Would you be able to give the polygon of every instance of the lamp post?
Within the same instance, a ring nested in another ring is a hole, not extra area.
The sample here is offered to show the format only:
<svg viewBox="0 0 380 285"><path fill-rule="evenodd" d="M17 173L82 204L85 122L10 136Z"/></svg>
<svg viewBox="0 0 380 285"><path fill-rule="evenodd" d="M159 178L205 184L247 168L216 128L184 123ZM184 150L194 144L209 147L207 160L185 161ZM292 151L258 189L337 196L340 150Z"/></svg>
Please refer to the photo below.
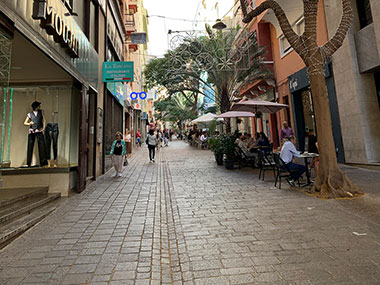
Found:
<svg viewBox="0 0 380 285"><path fill-rule="evenodd" d="M218 30L222 30L226 28L227 28L226 24L222 22L222 20L221 19L217 19L215 24L211 27L214 29Z"/></svg>

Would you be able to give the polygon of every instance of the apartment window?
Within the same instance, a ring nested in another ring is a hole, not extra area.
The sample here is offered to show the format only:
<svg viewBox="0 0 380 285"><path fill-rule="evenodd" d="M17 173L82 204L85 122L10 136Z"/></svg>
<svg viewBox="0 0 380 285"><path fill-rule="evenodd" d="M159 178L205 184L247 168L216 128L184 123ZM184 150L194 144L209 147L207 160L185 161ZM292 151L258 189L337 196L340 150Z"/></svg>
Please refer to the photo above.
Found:
<svg viewBox="0 0 380 285"><path fill-rule="evenodd" d="M281 35L279 38L280 49L281 57L283 57L289 53L292 49L292 48L289 43L287 39L286 39L284 35Z"/></svg>
<svg viewBox="0 0 380 285"><path fill-rule="evenodd" d="M305 20L303 17L297 21L295 25L295 31L298 35L302 35L304 33L305 29Z"/></svg>
<svg viewBox="0 0 380 285"><path fill-rule="evenodd" d="M357 7L360 25L361 30L362 29L367 26L371 24L373 21L370 3L370 0L357 0L356 3L357 3Z"/></svg>
<svg viewBox="0 0 380 285"><path fill-rule="evenodd" d="M85 33L88 39L95 49L97 51L98 51L98 47L99 41L98 37L99 29L99 7L96 3L91 0L87 1L86 9L85 14L86 12L86 24Z"/></svg>
<svg viewBox="0 0 380 285"><path fill-rule="evenodd" d="M279 37L280 51L281 57L283 57L293 50L289 43L283 34ZM299 19L298 19L292 26L294 30L298 35L302 35L304 33L305 29L305 21L303 17Z"/></svg>

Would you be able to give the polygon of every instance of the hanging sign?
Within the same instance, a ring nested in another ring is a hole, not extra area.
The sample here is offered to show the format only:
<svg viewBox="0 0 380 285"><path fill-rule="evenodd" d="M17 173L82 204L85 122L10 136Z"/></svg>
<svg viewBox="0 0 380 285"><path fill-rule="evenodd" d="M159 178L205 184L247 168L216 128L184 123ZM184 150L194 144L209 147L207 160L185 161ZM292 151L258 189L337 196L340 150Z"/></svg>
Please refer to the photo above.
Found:
<svg viewBox="0 0 380 285"><path fill-rule="evenodd" d="M145 100L148 96L149 95L145 92L136 93L138 92L133 92L130 94L130 98L133 100L137 100L139 97L141 100Z"/></svg>
<svg viewBox="0 0 380 285"><path fill-rule="evenodd" d="M131 34L131 40L132 44L146 44L147 42L147 34L144 32L135 32Z"/></svg>
<svg viewBox="0 0 380 285"><path fill-rule="evenodd" d="M127 61L123 62L104 62L103 65L103 82L130 82L134 81L134 62L130 61Z"/></svg>

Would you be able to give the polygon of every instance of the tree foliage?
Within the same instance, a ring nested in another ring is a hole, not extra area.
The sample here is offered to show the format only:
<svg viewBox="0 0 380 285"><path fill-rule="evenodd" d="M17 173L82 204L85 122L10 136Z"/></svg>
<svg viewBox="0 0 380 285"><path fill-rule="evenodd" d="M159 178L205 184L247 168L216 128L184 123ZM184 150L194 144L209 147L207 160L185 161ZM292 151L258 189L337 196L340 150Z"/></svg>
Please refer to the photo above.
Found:
<svg viewBox="0 0 380 285"><path fill-rule="evenodd" d="M181 94L176 94L171 97L164 98L156 102L155 103L155 116L158 120L176 123L182 124L181 123L186 121L195 119L198 116L192 112L192 108L193 102L188 100Z"/></svg>
<svg viewBox="0 0 380 285"><path fill-rule="evenodd" d="M240 30L239 28L230 29L226 31L219 31L215 32L208 26L206 26L207 34L199 37L193 38L189 37L180 45L175 49L167 52L163 58L158 58L153 60L146 66L145 73L146 88L152 88L165 89L170 97L174 94L181 93L187 101L198 105L197 101L199 94L209 97L204 90L205 85L214 90L215 94L215 102L221 112L225 112L230 109L233 97L239 94L243 82L251 82L260 78L267 78L271 73L263 68L261 57L264 53L263 49L259 48L256 41L250 41L248 46L244 47L248 52L248 57L243 60L235 60L238 55L241 44L247 44L247 39L242 38L243 42L237 41ZM174 66L173 65L173 59L179 59ZM205 80L203 75L207 71L207 79ZM195 105L192 106L194 111Z"/></svg>

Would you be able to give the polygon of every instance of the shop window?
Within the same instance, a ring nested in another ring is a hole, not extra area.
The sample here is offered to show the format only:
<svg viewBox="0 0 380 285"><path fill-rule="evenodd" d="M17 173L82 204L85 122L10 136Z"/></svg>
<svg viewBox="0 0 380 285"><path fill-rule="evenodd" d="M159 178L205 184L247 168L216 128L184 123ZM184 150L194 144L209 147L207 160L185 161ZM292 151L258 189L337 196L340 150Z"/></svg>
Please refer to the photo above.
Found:
<svg viewBox="0 0 380 285"><path fill-rule="evenodd" d="M5 108L2 109L3 126L1 134L1 141L3 142L1 148L2 166L8 168L33 167L42 166L50 161L52 167L56 166L62 168L73 167L78 166L79 114L79 106L80 91L70 85L63 85L61 86L25 86L9 87L5 89L2 95ZM34 113L31 105L35 102L40 102L40 113L36 108ZM29 124L32 121L40 127L33 128L33 124L26 126L25 123Z"/></svg>
<svg viewBox="0 0 380 285"><path fill-rule="evenodd" d="M357 7L360 25L361 30L362 29L367 26L371 24L373 21L371 9L370 0L357 0L356 3L357 3Z"/></svg>

